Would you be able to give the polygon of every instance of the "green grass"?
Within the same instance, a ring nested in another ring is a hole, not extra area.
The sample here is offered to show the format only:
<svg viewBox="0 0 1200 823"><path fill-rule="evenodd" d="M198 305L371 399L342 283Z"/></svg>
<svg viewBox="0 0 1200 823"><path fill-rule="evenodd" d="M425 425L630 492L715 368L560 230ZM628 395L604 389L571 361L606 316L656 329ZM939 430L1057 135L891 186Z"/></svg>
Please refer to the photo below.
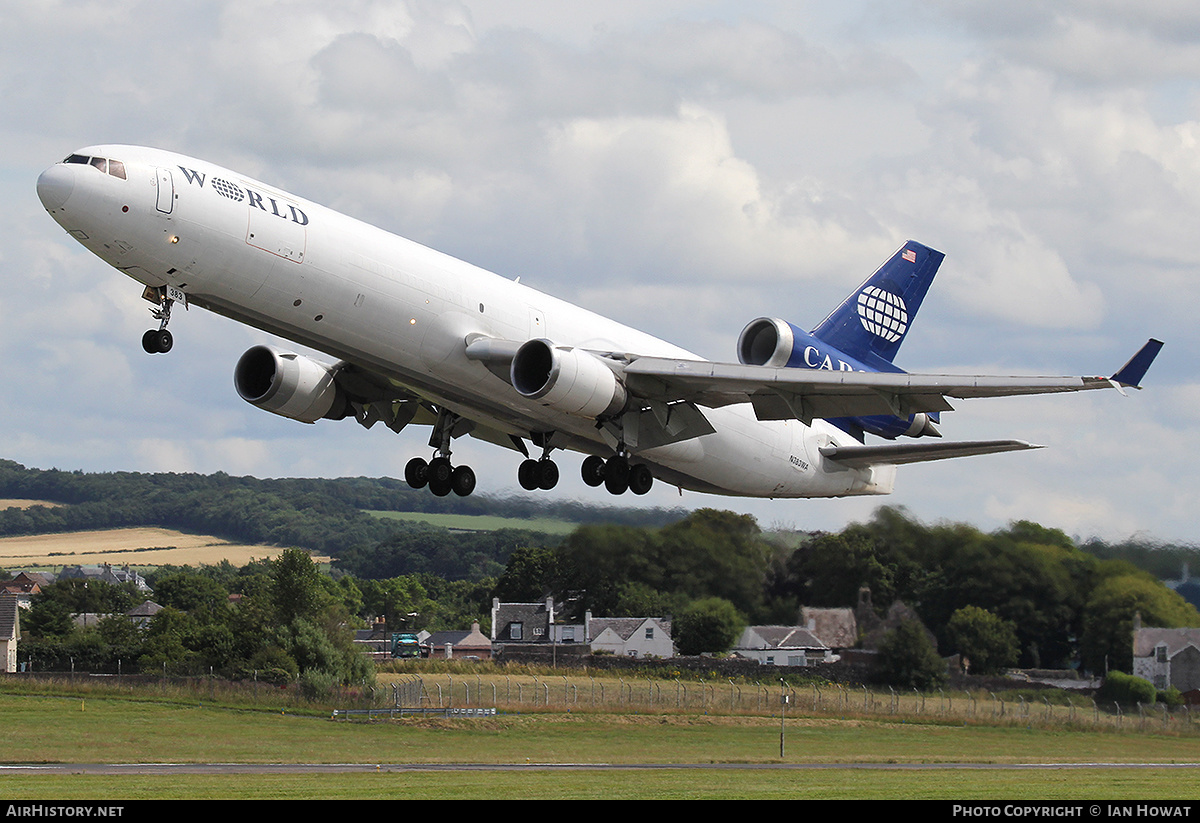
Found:
<svg viewBox="0 0 1200 823"><path fill-rule="evenodd" d="M487 771L426 772L383 769L363 774L239 775L104 776L76 775L66 778L0 776L0 788L9 804L16 800L257 799L600 799L742 799L1031 800L1148 800L1160 804L1197 797L1190 774L1145 770L970 771L934 769L925 771L824 769L803 771L759 769L715 770L588 770L552 771L535 768L501 772Z"/></svg>
<svg viewBox="0 0 1200 823"><path fill-rule="evenodd" d="M268 709L248 710L198 701L158 701L149 691L144 697L58 696L0 694L0 711L7 729L3 760L8 763L287 763L366 764L367 773L317 774L54 776L0 771L0 790L9 799L265 798L647 798L1131 799L1196 798L1200 792L1194 769L1065 768L1065 764L1127 763L1200 764L1200 737L1129 731L1078 731L800 716L787 718L784 759L779 758L779 718L573 712L502 714L490 719L345 721ZM515 768L450 772L403 769L402 765L482 764ZM1045 769L1001 768L1011 764L1059 764ZM940 764L978 764L977 769L939 768ZM781 764L812 767L801 770L776 768Z"/></svg>
<svg viewBox="0 0 1200 823"><path fill-rule="evenodd" d="M578 527L577 523L547 518L533 518L529 519L482 515L466 515L439 513L380 511L371 510L366 513L376 517L426 523L456 531L495 531L501 529L518 529L534 531L555 535L568 535Z"/></svg>

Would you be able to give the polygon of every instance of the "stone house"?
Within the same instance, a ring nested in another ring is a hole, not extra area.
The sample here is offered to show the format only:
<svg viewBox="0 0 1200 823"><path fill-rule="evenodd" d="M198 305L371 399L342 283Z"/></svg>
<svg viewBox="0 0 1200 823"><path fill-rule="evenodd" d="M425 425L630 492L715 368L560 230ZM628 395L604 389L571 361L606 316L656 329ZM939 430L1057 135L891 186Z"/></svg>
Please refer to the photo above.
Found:
<svg viewBox="0 0 1200 823"><path fill-rule="evenodd" d="M1142 627L1140 614L1135 616L1133 634L1133 674L1151 682L1157 689L1177 688L1181 693L1200 689L1200 629L1194 628L1171 629Z"/></svg>

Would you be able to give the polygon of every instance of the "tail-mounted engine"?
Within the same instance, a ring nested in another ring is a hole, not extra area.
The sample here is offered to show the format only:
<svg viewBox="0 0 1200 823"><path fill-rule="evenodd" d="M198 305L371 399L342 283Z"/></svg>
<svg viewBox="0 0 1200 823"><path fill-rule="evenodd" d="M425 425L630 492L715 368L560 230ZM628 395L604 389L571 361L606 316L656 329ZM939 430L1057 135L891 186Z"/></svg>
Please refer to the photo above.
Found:
<svg viewBox="0 0 1200 823"><path fill-rule="evenodd" d="M511 385L523 396L565 413L591 418L614 415L623 410L627 402L627 392L617 374L598 357L582 349L556 347L550 340L534 339L523 343L512 360L510 372Z"/></svg>
<svg viewBox="0 0 1200 823"><path fill-rule="evenodd" d="M741 364L782 368L802 368L837 371L877 371L881 369L869 367L811 334L783 320L775 318L758 318L747 325L740 334L737 344L738 359ZM940 437L936 414L917 413L906 417L881 415L841 418L830 418L829 422L861 439L863 432L868 432L891 440L901 436L916 437L929 436ZM889 364L884 370L900 371Z"/></svg>
<svg viewBox="0 0 1200 823"><path fill-rule="evenodd" d="M242 398L258 407L282 416L308 423L324 418L343 419L350 411L348 400L336 384L332 368L302 355L281 351L269 346L259 345L247 350L238 361L234 375L235 387Z"/></svg>

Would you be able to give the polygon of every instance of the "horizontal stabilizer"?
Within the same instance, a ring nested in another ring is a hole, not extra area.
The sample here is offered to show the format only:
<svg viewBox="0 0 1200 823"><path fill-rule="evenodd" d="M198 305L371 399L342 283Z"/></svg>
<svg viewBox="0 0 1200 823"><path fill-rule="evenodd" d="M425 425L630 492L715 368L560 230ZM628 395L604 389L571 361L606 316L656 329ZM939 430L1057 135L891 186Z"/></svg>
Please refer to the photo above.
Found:
<svg viewBox="0 0 1200 823"><path fill-rule="evenodd" d="M1011 440L977 441L875 445L831 446L820 449L820 453L827 459L836 461L848 467L863 467L873 465L897 465L1003 452L1044 448L1023 441Z"/></svg>

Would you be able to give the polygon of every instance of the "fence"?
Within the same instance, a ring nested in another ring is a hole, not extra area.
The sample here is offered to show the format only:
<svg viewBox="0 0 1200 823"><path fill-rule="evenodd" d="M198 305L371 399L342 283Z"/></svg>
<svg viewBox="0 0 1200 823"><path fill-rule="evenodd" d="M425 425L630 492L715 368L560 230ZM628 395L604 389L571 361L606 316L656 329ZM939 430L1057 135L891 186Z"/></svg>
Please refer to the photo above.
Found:
<svg viewBox="0 0 1200 823"><path fill-rule="evenodd" d="M1055 700L1001 692L972 693L940 690L927 693L830 684L793 687L778 683L640 678L599 678L564 675L547 677L423 675L411 674L377 686L375 700L390 700L393 706L410 710L484 707L506 712L553 711L699 712L707 714L777 715L786 696L786 714L922 718L943 722L1090 728L1194 734L1200 732L1200 716L1187 705L1143 704L1132 706L1098 702L1089 697L1055 692Z"/></svg>

